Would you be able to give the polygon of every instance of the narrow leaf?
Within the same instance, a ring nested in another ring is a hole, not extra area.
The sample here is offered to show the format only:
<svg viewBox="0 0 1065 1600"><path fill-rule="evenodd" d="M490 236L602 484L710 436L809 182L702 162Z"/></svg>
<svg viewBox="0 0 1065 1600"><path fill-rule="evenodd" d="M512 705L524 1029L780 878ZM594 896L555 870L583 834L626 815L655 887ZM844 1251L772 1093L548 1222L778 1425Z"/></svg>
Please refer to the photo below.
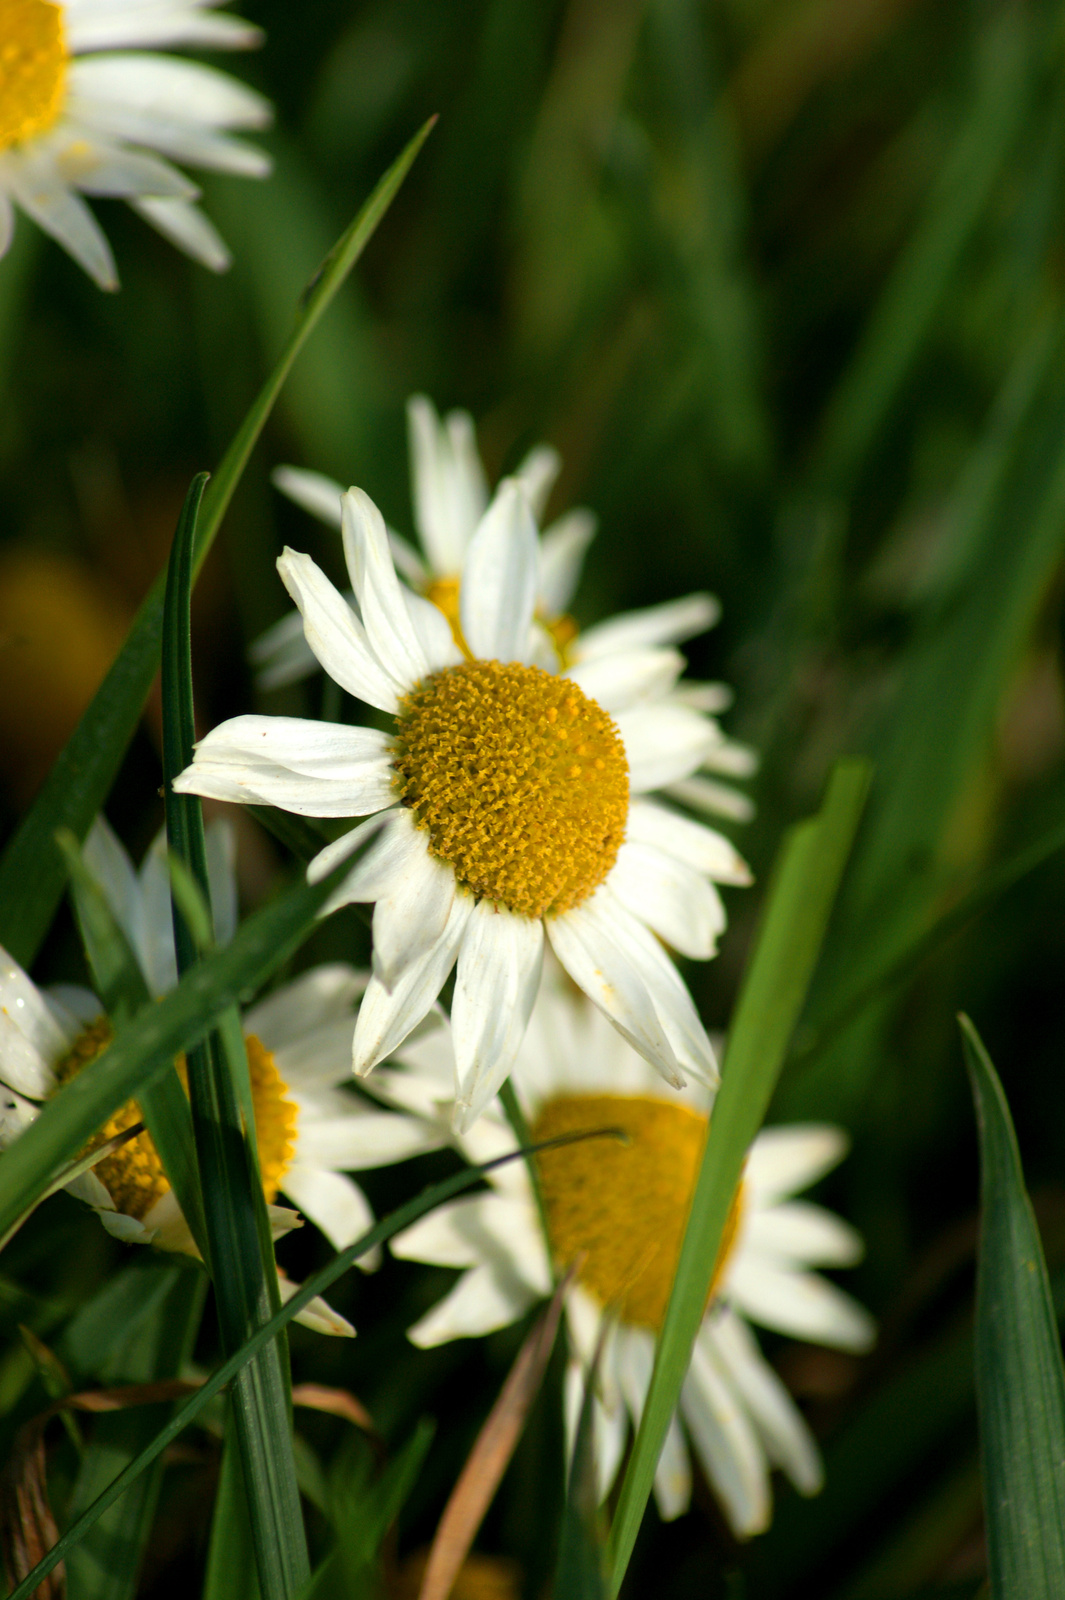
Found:
<svg viewBox="0 0 1065 1600"><path fill-rule="evenodd" d="M869 778L866 763L850 760L836 764L820 813L795 828L784 845L770 889L759 935L730 1027L722 1075L670 1301L658 1344L651 1384L623 1484L610 1537L611 1593L620 1588L653 1483L656 1466L690 1361L692 1348L706 1305L724 1227L748 1149L761 1124L806 997L836 893L863 806Z"/></svg>
<svg viewBox="0 0 1065 1600"><path fill-rule="evenodd" d="M599 1371L608 1325L604 1322L587 1376L574 1442L559 1542L559 1553L552 1600L603 1600L607 1593L604 1569L604 1551L600 1525L598 1482L595 1450L594 1403Z"/></svg>
<svg viewBox="0 0 1065 1600"><path fill-rule="evenodd" d="M970 1019L959 1017L980 1137L982 1214L977 1290L975 1365L991 1593L994 1600L1051 1600L1065 1593L1065 1369L1040 1237L1027 1192L1008 1104L996 1071Z"/></svg>

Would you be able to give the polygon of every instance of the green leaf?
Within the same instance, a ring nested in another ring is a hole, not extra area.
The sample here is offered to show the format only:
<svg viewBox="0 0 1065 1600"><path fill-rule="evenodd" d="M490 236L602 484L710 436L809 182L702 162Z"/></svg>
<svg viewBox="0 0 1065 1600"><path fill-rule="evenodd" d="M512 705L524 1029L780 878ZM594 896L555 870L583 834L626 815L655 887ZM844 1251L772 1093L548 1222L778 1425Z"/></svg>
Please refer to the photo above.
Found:
<svg viewBox="0 0 1065 1600"><path fill-rule="evenodd" d="M248 1138L240 1098L250 1105L250 1084L241 1097L234 1076L249 1076L242 1038L228 1051L218 1030L187 1051L189 1091L202 1194L207 1247L224 1350L231 1353L280 1306L271 1235L252 1134ZM286 1344L282 1337L250 1361L236 1379L231 1406L263 1600L286 1600L306 1584L310 1569L292 1449ZM193 759L194 731L190 609L197 517L207 475L201 475L191 484L175 535L167 574L162 655L162 706L164 793L169 851L189 875L204 901L196 916L210 927L210 900L202 804L198 796L175 793L173 781ZM193 929L175 903L173 920L178 975L194 970L201 957Z"/></svg>
<svg viewBox="0 0 1065 1600"><path fill-rule="evenodd" d="M1020 1156L1005 1094L988 1054L969 1018L959 1017L980 1136L982 1214L977 1289L975 1364L991 1593L994 1600L1053 1600L1065 1593L1065 1369L1039 1232L1024 1184Z"/></svg>
<svg viewBox="0 0 1065 1600"><path fill-rule="evenodd" d="M468 1168L435 1185L393 1212L307 1280L279 1311L216 1370L140 1454L66 1530L58 1542L15 1589L7 1600L27 1600L40 1582L128 1488L258 1352L296 1317L315 1297L322 1294L361 1257L431 1211L477 1183L488 1172L517 1156L509 1155L480 1166Z"/></svg>
<svg viewBox="0 0 1065 1600"><path fill-rule="evenodd" d="M160 577L143 604L119 654L4 853L0 863L0 941L25 968L31 966L63 892L65 873L53 843L56 830L64 826L82 840L105 800L135 730L158 665L162 628L163 582ZM426 122L385 175L321 266L301 303L291 336L214 475L199 526L195 563L197 573L211 546L246 465L296 357L377 228L436 120Z"/></svg>
<svg viewBox="0 0 1065 1600"><path fill-rule="evenodd" d="M842 761L834 769L820 813L796 827L784 844L768 895L760 931L730 1027L722 1075L669 1305L657 1348L651 1384L623 1483L609 1543L612 1594L620 1587L652 1487L655 1469L689 1364L694 1340L704 1313L725 1223L749 1147L761 1124L807 994L837 890L863 806L870 776L865 762Z"/></svg>
<svg viewBox="0 0 1065 1600"><path fill-rule="evenodd" d="M606 1600L603 1541L600 1520L594 1433L594 1405L598 1376L607 1330L605 1323L587 1373L575 1437L560 1531L558 1559L552 1595L554 1600Z"/></svg>
<svg viewBox="0 0 1065 1600"><path fill-rule="evenodd" d="M227 1417L226 1434L218 1486L215 1497L204 1587L201 1600L260 1600L250 1519L231 1410Z"/></svg>

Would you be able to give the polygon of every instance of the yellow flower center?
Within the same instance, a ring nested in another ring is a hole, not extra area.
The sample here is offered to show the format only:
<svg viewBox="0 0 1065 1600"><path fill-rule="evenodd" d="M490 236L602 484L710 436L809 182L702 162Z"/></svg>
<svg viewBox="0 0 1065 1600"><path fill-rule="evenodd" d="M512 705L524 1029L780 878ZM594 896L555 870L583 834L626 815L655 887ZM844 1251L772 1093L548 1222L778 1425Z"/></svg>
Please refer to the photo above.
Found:
<svg viewBox="0 0 1065 1600"><path fill-rule="evenodd" d="M453 576L432 579L425 591L425 596L442 612L449 623L454 641L468 659L473 658L462 631L460 612L460 577ZM565 670L571 663L571 647L579 632L577 621L566 612L551 620L538 614L538 618L551 640L558 660L559 670Z"/></svg>
<svg viewBox="0 0 1065 1600"><path fill-rule="evenodd" d="M548 1101L529 1129L534 1143L572 1132L608 1128L624 1130L628 1143L598 1138L538 1153L537 1160L553 1256L562 1268L578 1260L578 1279L600 1304L616 1308L623 1321L657 1330L662 1326L676 1269L707 1130L707 1118L685 1106L648 1097L563 1095ZM715 1268L708 1301L712 1300L735 1240L742 1210L742 1183L732 1201Z"/></svg>
<svg viewBox="0 0 1065 1600"><path fill-rule="evenodd" d="M260 1169L267 1202L273 1201L296 1150L298 1109L288 1095L273 1058L255 1035L247 1035L245 1039L253 1100ZM118 1211L141 1221L170 1188L159 1155L148 1133L142 1133L99 1162L93 1169L108 1191ZM87 1028L55 1069L60 1085L65 1084L107 1048L114 1034L108 1019L101 1017ZM91 1140L88 1149L93 1150L143 1120L138 1105L132 1100L119 1110ZM181 1079L187 1090L187 1071L183 1055L176 1062Z"/></svg>
<svg viewBox="0 0 1065 1600"><path fill-rule="evenodd" d="M397 719L397 743L393 760L402 801L412 810L416 824L428 832L431 852L451 865L460 884L475 894L532 919L568 910L589 896L609 873L624 837L628 808L628 767L623 744L613 720L572 682L530 666L475 660L433 674L406 698Z"/></svg>
<svg viewBox="0 0 1065 1600"><path fill-rule="evenodd" d="M50 0L0 0L0 151L47 130L57 120L63 103L67 61L61 7Z"/></svg>

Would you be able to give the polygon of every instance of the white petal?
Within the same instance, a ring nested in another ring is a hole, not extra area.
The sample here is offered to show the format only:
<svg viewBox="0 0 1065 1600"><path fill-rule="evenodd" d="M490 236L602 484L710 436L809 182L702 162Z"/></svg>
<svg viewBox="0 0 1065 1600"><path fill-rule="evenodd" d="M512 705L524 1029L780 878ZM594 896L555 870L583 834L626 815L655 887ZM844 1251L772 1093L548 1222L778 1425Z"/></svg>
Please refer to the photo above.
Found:
<svg viewBox="0 0 1065 1600"><path fill-rule="evenodd" d="M697 1338L690 1367L682 1389L681 1410L695 1448L708 1479L738 1537L747 1538L764 1530L770 1522L771 1502L767 1464L761 1445L740 1401L720 1365L715 1351L703 1340Z"/></svg>
<svg viewBox="0 0 1065 1600"><path fill-rule="evenodd" d="M32 1099L45 1099L55 1090L56 1081L51 1067L62 1051L50 1059L43 1055L22 1029L5 1002L0 1012L0 1082L22 1095Z"/></svg>
<svg viewBox="0 0 1065 1600"><path fill-rule="evenodd" d="M755 806L748 796L730 787L700 776L693 776L677 780L663 787L668 796L695 809L714 815L719 815L738 822L749 822L755 813Z"/></svg>
<svg viewBox="0 0 1065 1600"><path fill-rule="evenodd" d="M49 151L56 176L64 183L88 195L123 198L150 196L187 202L198 197L199 189L175 168L153 156L129 149L100 138L86 139L79 129L72 129L62 138L52 137Z"/></svg>
<svg viewBox="0 0 1065 1600"><path fill-rule="evenodd" d="M381 811L340 836L322 849L307 865L307 882L314 883L322 881L343 861L347 859L392 820L398 808L393 806ZM350 903L339 898L340 890L333 898L336 904ZM361 863L362 859L352 870L353 874Z"/></svg>
<svg viewBox="0 0 1065 1600"><path fill-rule="evenodd" d="M617 1474L628 1433L628 1417L620 1403L608 1407L597 1393L592 1399L592 1448L596 1473L597 1496L600 1503L606 1498ZM588 1369L586 1365L572 1359L567 1365L564 1382L564 1409L567 1473L571 1470L578 1423L583 1406ZM600 1374L601 1381L606 1374L608 1358L605 1352Z"/></svg>
<svg viewBox="0 0 1065 1600"><path fill-rule="evenodd" d="M196 123L212 128L263 128L273 119L270 102L233 77L214 68L166 55L137 53L126 50L112 55L98 54L70 62L68 81L70 95L87 95L99 101L121 105L159 119Z"/></svg>
<svg viewBox="0 0 1065 1600"><path fill-rule="evenodd" d="M639 798L630 801L626 838L636 843L655 846L717 882L746 887L753 881L749 868L725 836L652 801Z"/></svg>
<svg viewBox="0 0 1065 1600"><path fill-rule="evenodd" d="M182 45L194 48L219 49L247 49L262 43L262 31L240 18L203 11L191 5L155 5L130 4L64 7L68 49L74 54L112 48L123 49L130 46Z"/></svg>
<svg viewBox="0 0 1065 1600"><path fill-rule="evenodd" d="M522 488L537 522L541 521L553 486L561 469L562 461L557 451L549 445L541 444L533 447L523 459L513 475Z"/></svg>
<svg viewBox="0 0 1065 1600"><path fill-rule="evenodd" d="M850 1141L843 1129L827 1124L791 1124L763 1128L755 1140L747 1157L745 1183L760 1205L807 1189L836 1166L847 1154Z"/></svg>
<svg viewBox="0 0 1065 1600"><path fill-rule="evenodd" d="M676 650L646 648L592 659L567 669L566 676L571 677L588 696L609 712L618 712L647 700L658 699L671 690L684 666L684 659Z"/></svg>
<svg viewBox="0 0 1065 1600"><path fill-rule="evenodd" d="M407 967L432 947L446 926L456 894L456 882L452 867L432 855L427 848L427 835L409 824L409 844L401 874L394 875L390 890L377 895L373 918L373 964L375 974L388 989L394 987ZM406 819L411 814L401 807L400 817Z"/></svg>
<svg viewBox="0 0 1065 1600"><path fill-rule="evenodd" d="M668 945L692 959L708 959L716 953L718 936L725 930L726 917L720 898L712 884L690 867L650 845L626 842L621 848L609 878L611 889L625 907L654 930Z"/></svg>
<svg viewBox="0 0 1065 1600"><path fill-rule="evenodd" d="M82 853L85 864L103 892L111 912L135 953L140 955L145 935L143 902L138 878L130 858L104 816L100 813L94 821L86 838Z"/></svg>
<svg viewBox="0 0 1065 1600"><path fill-rule="evenodd" d="M196 744L193 764L174 781L175 792L196 793L243 803L264 803L303 815L349 817L382 810L394 800L389 736L372 729L313 722L305 719L246 715L222 723Z"/></svg>
<svg viewBox="0 0 1065 1600"><path fill-rule="evenodd" d="M863 1307L833 1284L815 1274L796 1271L762 1258L747 1256L739 1249L728 1266L726 1296L753 1321L771 1329L828 1346L858 1352L867 1351L876 1340L875 1321Z"/></svg>
<svg viewBox="0 0 1065 1600"><path fill-rule="evenodd" d="M112 291L118 289L118 280L113 257L106 238L89 209L81 199L59 180L50 163L42 156L35 160L26 158L12 159L4 162L4 181L12 199L47 233L53 237L79 264L101 289Z"/></svg>
<svg viewBox="0 0 1065 1600"><path fill-rule="evenodd" d="M347 692L385 712L395 713L404 686L394 679L371 650L363 624L341 595L310 558L286 547L277 564L282 580L303 616L306 641L326 672Z"/></svg>
<svg viewBox="0 0 1065 1600"><path fill-rule="evenodd" d="M630 649L679 643L704 631L715 624L721 613L720 603L712 595L697 593L665 604L619 615L590 629L581 636L575 653L579 660L589 660L594 657Z"/></svg>
<svg viewBox="0 0 1065 1600"><path fill-rule="evenodd" d="M210 270L220 273L228 270L232 263L231 253L212 223L193 203L179 199L143 196L129 199L131 206L141 217L184 253Z"/></svg>
<svg viewBox="0 0 1065 1600"><path fill-rule="evenodd" d="M543 921L517 915L481 900L471 913L459 955L451 1016L457 1083L455 1130L465 1132L491 1100L509 1074L522 1041L539 987L543 952Z"/></svg>
<svg viewBox="0 0 1065 1600"><path fill-rule="evenodd" d="M700 682L693 680L683 680L674 691L674 697L682 703L705 714L714 715L727 711L733 704L735 697L734 692L729 685L719 682Z"/></svg>
<svg viewBox="0 0 1065 1600"><path fill-rule="evenodd" d="M271 472L271 481L279 491L327 525L339 529L341 525L341 499L344 491L340 484L323 474L316 472L283 465Z"/></svg>
<svg viewBox="0 0 1065 1600"><path fill-rule="evenodd" d="M412 623L392 561L387 531L378 508L363 490L352 487L342 499L342 534L347 565L370 647L393 679L405 688L412 688L427 675L431 667Z"/></svg>
<svg viewBox="0 0 1065 1600"><path fill-rule="evenodd" d="M60 1024L46 997L9 953L0 946L0 1012L46 1062L51 1063L67 1052L76 1037ZM103 1008L97 1006L97 1016Z"/></svg>
<svg viewBox="0 0 1065 1600"><path fill-rule="evenodd" d="M369 1230L374 1220L372 1211L361 1189L349 1178L338 1172L319 1169L296 1161L285 1173L282 1186L285 1193L308 1219L319 1228L336 1250L344 1249Z"/></svg>
<svg viewBox="0 0 1065 1600"><path fill-rule="evenodd" d="M437 606L419 594L404 591L403 597L410 621L426 659L430 671L435 672L449 666L459 664L463 659L462 653L456 644L448 620Z"/></svg>
<svg viewBox="0 0 1065 1600"><path fill-rule="evenodd" d="M622 1035L671 1083L678 1087L683 1083L674 1053L642 975L611 937L610 924L596 905L598 893L579 906L563 914L546 919L546 932L556 955L572 979L606 1015Z"/></svg>
<svg viewBox="0 0 1065 1600"><path fill-rule="evenodd" d="M359 1109L353 1101L351 1111L327 1121L301 1116L298 1141L299 1165L332 1171L368 1170L395 1164L439 1147L444 1141L439 1130L414 1118L390 1112Z"/></svg>
<svg viewBox="0 0 1065 1600"><path fill-rule="evenodd" d="M390 992L375 976L368 987L357 1020L353 1045L353 1068L358 1075L364 1075L394 1050L428 1012L454 964L473 902L468 894L456 894L446 926L437 941L416 961L408 965Z"/></svg>
<svg viewBox="0 0 1065 1600"><path fill-rule="evenodd" d="M696 769L716 737L712 725L699 714L679 705L669 703L637 706L618 713L615 719L623 740L629 766L630 788L635 793L649 791L681 780Z"/></svg>
<svg viewBox="0 0 1065 1600"><path fill-rule="evenodd" d="M460 606L463 634L474 657L504 662L526 661L538 584L538 544L536 527L526 497L512 479L503 481L469 544L462 575Z"/></svg>
<svg viewBox="0 0 1065 1600"><path fill-rule="evenodd" d="M113 1210L99 1209L96 1214L107 1232L124 1243L137 1244L149 1244L156 1238L155 1231L146 1227L145 1223L126 1214Z"/></svg>
<svg viewBox="0 0 1065 1600"><path fill-rule="evenodd" d="M319 670L319 664L305 639L302 616L294 609L281 618L250 644L247 652L249 661L258 668L256 675L256 686L264 691L302 680Z"/></svg>
<svg viewBox="0 0 1065 1600"><path fill-rule="evenodd" d="M465 1273L452 1290L408 1331L409 1339L419 1348L431 1348L457 1338L477 1337L507 1326L519 1319L539 1296L514 1279L501 1279L493 1268L478 1265Z"/></svg>
<svg viewBox="0 0 1065 1600"><path fill-rule="evenodd" d="M321 1296L315 1296L301 1312L297 1313L295 1320L319 1333L332 1336L354 1337L356 1331L352 1325L338 1313ZM287 1303L302 1287L278 1273L278 1286L282 1304Z"/></svg>
<svg viewBox="0 0 1065 1600"><path fill-rule="evenodd" d="M345 903L371 902L400 891L411 871L419 871L428 854L426 834L415 827L410 811L403 807L396 807L390 811L376 841L367 848L344 882ZM322 863L325 852L321 852L307 873L311 881L318 881L323 876ZM338 850L339 840L332 845L333 856L326 859L330 870L349 853L349 849ZM350 847L351 834L343 841Z"/></svg>
<svg viewBox="0 0 1065 1600"><path fill-rule="evenodd" d="M753 1206L748 1209L744 1222L744 1244L759 1253L806 1266L838 1267L855 1265L864 1255L863 1241L855 1229L838 1217L823 1208L806 1202L792 1201L777 1204L768 1209Z"/></svg>
<svg viewBox="0 0 1065 1600"><path fill-rule="evenodd" d="M59 983L49 986L41 995L49 1012L58 1025L64 1037L73 1043L83 1029L102 1015L104 1008L96 995L83 986Z"/></svg>
<svg viewBox="0 0 1065 1600"><path fill-rule="evenodd" d="M316 966L274 992L245 1013L243 1021L245 1032L256 1035L267 1049L276 1054L291 1046L298 1046L304 1037L314 1029L353 1018L355 1003L365 988L369 975L347 964L338 962Z"/></svg>
<svg viewBox="0 0 1065 1600"><path fill-rule="evenodd" d="M1 1087L0 1092L0 1151L6 1150L36 1118L40 1110L39 1106L25 1099L7 1087Z"/></svg>
<svg viewBox="0 0 1065 1600"><path fill-rule="evenodd" d="M465 413L452 412L443 427L430 401L422 395L410 398L407 409L415 523L434 575L447 577L460 574L468 543L487 505L487 489L475 442L472 422Z"/></svg>
<svg viewBox="0 0 1065 1600"><path fill-rule="evenodd" d="M704 1325L700 1338L711 1342L736 1391L740 1394L756 1426L771 1461L785 1470L795 1487L806 1496L818 1493L823 1484L823 1468L817 1444L805 1421L779 1377L763 1356L753 1335L741 1318L724 1308Z"/></svg>
<svg viewBox="0 0 1065 1600"><path fill-rule="evenodd" d="M751 777L758 769L760 763L758 753L750 746L722 738L714 743L702 760L702 770L743 779Z"/></svg>
<svg viewBox="0 0 1065 1600"><path fill-rule="evenodd" d="M389 527L388 536L394 565L397 572L411 587L419 593L428 586L431 576L423 560L412 543Z"/></svg>
<svg viewBox="0 0 1065 1600"><path fill-rule="evenodd" d="M579 583L585 553L597 530L597 520L594 513L579 507L563 515L542 533L540 545L540 572L539 603L544 615L552 619L568 610Z"/></svg>

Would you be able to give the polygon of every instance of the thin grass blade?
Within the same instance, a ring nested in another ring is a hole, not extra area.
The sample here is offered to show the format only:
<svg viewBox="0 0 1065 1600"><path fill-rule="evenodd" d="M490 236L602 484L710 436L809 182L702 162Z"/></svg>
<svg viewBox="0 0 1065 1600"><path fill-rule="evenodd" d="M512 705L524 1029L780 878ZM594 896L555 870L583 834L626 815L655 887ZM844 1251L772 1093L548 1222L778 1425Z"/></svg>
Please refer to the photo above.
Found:
<svg viewBox="0 0 1065 1600"><path fill-rule="evenodd" d="M608 1328L604 1323L587 1375L574 1442L559 1538L559 1553L552 1595L554 1600L604 1600L607 1593L604 1543L601 1527L595 1445L594 1408L599 1369Z"/></svg>

